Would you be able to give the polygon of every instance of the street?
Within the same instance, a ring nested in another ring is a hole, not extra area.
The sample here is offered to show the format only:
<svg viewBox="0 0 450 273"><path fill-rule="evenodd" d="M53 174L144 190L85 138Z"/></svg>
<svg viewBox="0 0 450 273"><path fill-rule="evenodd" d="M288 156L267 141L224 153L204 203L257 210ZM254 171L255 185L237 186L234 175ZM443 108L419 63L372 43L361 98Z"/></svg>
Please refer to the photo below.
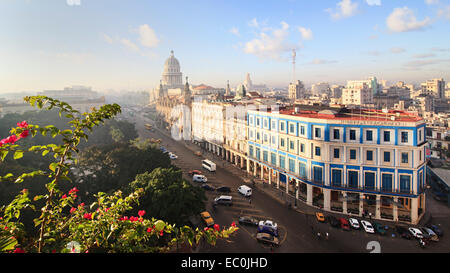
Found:
<svg viewBox="0 0 450 273"><path fill-rule="evenodd" d="M443 236L439 242L433 242L424 249L420 248L416 239L408 240L398 237L392 238L392 231L393 223L381 223L391 226L386 235L368 234L363 230L357 230L345 231L340 228L331 227L329 223L319 223L313 215L306 214L291 210L286 206L257 188L253 188L251 201L237 192L237 188L244 184L245 172L204 151L201 157L196 155L185 145L184 141L176 141L158 130L149 131L145 129L144 123L154 123L140 114L132 118L141 138L157 138L162 140L161 144L179 157L171 162L182 169L185 177L189 181L193 181L187 172L196 169L202 171L208 179L207 183L215 187L220 186L229 186L233 192L224 194L206 191L208 202L206 208L211 214L217 224L221 226L229 226L233 221L240 229L227 242L219 241L215 247L203 247L199 252L212 253L267 253L271 252L282 253L367 253L372 251L372 241L378 242L381 252L397 253L450 252L450 245L448 236ZM269 219L278 222L280 246L272 249L268 246L255 241L256 227L238 225L238 218L242 215L249 215L264 220ZM220 206L214 211L211 205L213 199L220 195L231 195L233 199L233 205L229 207ZM210 173L201 167L201 160L207 158L216 163L217 169L215 173ZM449 233L449 213L441 213L439 220L440 227L445 233ZM319 232L322 234L329 233L329 240L320 239L315 235ZM428 203L438 201L426 199ZM333 214L339 218L343 215ZM324 215L331 215L327 211ZM194 184L200 185L200 183L192 182Z"/></svg>

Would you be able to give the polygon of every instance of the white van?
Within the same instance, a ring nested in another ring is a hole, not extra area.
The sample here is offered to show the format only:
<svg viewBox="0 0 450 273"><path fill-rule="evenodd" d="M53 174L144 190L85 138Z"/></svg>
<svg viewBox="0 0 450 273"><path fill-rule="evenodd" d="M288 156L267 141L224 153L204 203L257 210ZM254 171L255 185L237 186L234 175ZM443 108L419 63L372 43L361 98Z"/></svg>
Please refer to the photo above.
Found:
<svg viewBox="0 0 450 273"><path fill-rule="evenodd" d="M207 178L203 175L198 174L194 174L192 179L193 179L194 182L206 183L207 182Z"/></svg>
<svg viewBox="0 0 450 273"><path fill-rule="evenodd" d="M224 195L220 196L214 199L214 204L222 205L226 205L231 206L232 204L232 196L229 196Z"/></svg>
<svg viewBox="0 0 450 273"><path fill-rule="evenodd" d="M247 197L252 195L252 189L249 187L245 185L243 185L238 188L238 192L245 196L247 196Z"/></svg>
<svg viewBox="0 0 450 273"><path fill-rule="evenodd" d="M216 164L213 162L207 159L206 159L202 161L202 167L210 171L211 172L217 171L216 170Z"/></svg>

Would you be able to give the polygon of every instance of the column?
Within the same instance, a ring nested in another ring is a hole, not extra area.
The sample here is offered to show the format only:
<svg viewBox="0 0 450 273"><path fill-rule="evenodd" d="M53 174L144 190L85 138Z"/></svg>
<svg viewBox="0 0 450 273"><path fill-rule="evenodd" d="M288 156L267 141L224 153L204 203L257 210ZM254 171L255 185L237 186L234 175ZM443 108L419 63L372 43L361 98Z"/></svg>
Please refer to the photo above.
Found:
<svg viewBox="0 0 450 273"><path fill-rule="evenodd" d="M271 185L272 175L272 171L273 173L272 169L269 168L268 172L269 170L269 175L268 178L269 176L268 180L269 178L268 182L270 186Z"/></svg>
<svg viewBox="0 0 450 273"><path fill-rule="evenodd" d="M418 198L410 198L411 206L411 223L413 224L417 224L418 220Z"/></svg>
<svg viewBox="0 0 450 273"><path fill-rule="evenodd" d="M311 206L313 202L313 186L309 184L307 184L307 204Z"/></svg>
<svg viewBox="0 0 450 273"><path fill-rule="evenodd" d="M261 167L260 176L261 179L264 183L264 167L261 163Z"/></svg>
<svg viewBox="0 0 450 273"><path fill-rule="evenodd" d="M380 195L376 195L376 205L375 218L377 219L381 219L381 197Z"/></svg>
<svg viewBox="0 0 450 273"><path fill-rule="evenodd" d="M359 198L360 198L359 207L359 215L361 218L363 211L363 204L364 200L363 202L364 194L362 193L360 193Z"/></svg>
<svg viewBox="0 0 450 273"><path fill-rule="evenodd" d="M345 214L347 214L347 194L346 192L342 192L343 197L343 201L342 206L344 215Z"/></svg>
<svg viewBox="0 0 450 273"><path fill-rule="evenodd" d="M241 155L240 157L240 168L243 169L244 167L244 159Z"/></svg>
<svg viewBox="0 0 450 273"><path fill-rule="evenodd" d="M324 201L324 210L329 211L330 211L330 203L331 193L330 189L326 189L324 188L322 189Z"/></svg>
<svg viewBox="0 0 450 273"><path fill-rule="evenodd" d="M250 161L248 158L246 161L246 166L247 172L249 175L250 171Z"/></svg>
<svg viewBox="0 0 450 273"><path fill-rule="evenodd" d="M276 171L276 175L277 189L279 189L280 179L279 173L280 172Z"/></svg>
<svg viewBox="0 0 450 273"><path fill-rule="evenodd" d="M289 192L289 187L290 179L286 174L286 176L285 191L287 195Z"/></svg>
<svg viewBox="0 0 450 273"><path fill-rule="evenodd" d="M254 163L253 176L256 177L257 175L257 165L256 161L253 161Z"/></svg>
<svg viewBox="0 0 450 273"><path fill-rule="evenodd" d="M398 197L393 197L394 204L393 205L393 220L396 222L398 222L398 207L397 205L398 201Z"/></svg>

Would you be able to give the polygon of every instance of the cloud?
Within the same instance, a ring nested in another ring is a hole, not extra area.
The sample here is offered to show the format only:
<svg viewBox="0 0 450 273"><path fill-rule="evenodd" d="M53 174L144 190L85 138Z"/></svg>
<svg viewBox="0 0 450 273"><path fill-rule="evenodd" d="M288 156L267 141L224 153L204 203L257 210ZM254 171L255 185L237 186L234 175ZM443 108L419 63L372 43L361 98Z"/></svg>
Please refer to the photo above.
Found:
<svg viewBox="0 0 450 273"><path fill-rule="evenodd" d="M312 64L317 65L328 64L337 63L337 61L333 60L329 60L317 59L317 58L315 59L308 64Z"/></svg>
<svg viewBox="0 0 450 273"><path fill-rule="evenodd" d="M390 49L391 52L397 54L402 53L406 51L404 48L394 47Z"/></svg>
<svg viewBox="0 0 450 273"><path fill-rule="evenodd" d="M425 3L428 5L438 4L439 2L439 0L425 0Z"/></svg>
<svg viewBox="0 0 450 273"><path fill-rule="evenodd" d="M431 48L432 51L439 52L446 52L450 51L450 48L440 48L435 47Z"/></svg>
<svg viewBox="0 0 450 273"><path fill-rule="evenodd" d="M366 0L366 3L371 6L381 6L381 0Z"/></svg>
<svg viewBox="0 0 450 273"><path fill-rule="evenodd" d="M138 30L140 43L145 47L153 48L157 46L159 43L159 41L153 29L151 28L146 24L139 26L139 28Z"/></svg>
<svg viewBox="0 0 450 273"><path fill-rule="evenodd" d="M112 39L109 35L105 34L103 34L101 35L103 40L108 43L111 44L113 44L114 41L113 38Z"/></svg>
<svg viewBox="0 0 450 273"><path fill-rule="evenodd" d="M417 54L412 57L416 58L427 58L434 57L437 55L430 53L428 54Z"/></svg>
<svg viewBox="0 0 450 273"><path fill-rule="evenodd" d="M387 17L386 23L389 29L394 32L403 32L423 30L431 24L431 21L427 16L424 20L420 21L417 20L412 10L405 6L406 7L400 8L395 8L391 14Z"/></svg>
<svg viewBox="0 0 450 273"><path fill-rule="evenodd" d="M437 15L440 17L443 17L448 20L450 20L450 5L445 6L447 7L441 8L440 8L438 12L437 11Z"/></svg>
<svg viewBox="0 0 450 273"><path fill-rule="evenodd" d="M243 49L245 53L255 55L261 58L268 58L276 60L282 60L282 54L291 51L299 45L293 45L288 41L289 29L289 25L285 22L281 22L281 28L276 29L272 29L271 32L261 31L256 39L246 42Z"/></svg>
<svg viewBox="0 0 450 273"><path fill-rule="evenodd" d="M365 53L371 56L380 56L381 54L381 52L377 51L369 51Z"/></svg>
<svg viewBox="0 0 450 273"><path fill-rule="evenodd" d="M370 41L371 40L374 40L378 38L378 36L376 35L373 35L369 36Z"/></svg>
<svg viewBox="0 0 450 273"><path fill-rule="evenodd" d="M417 60L408 62L404 64L405 67L411 69L420 69L424 67L425 66L435 65L438 64L448 62L450 61L449 59L434 59L430 60Z"/></svg>
<svg viewBox="0 0 450 273"><path fill-rule="evenodd" d="M134 43L131 41L127 39L120 39L120 43L125 46L125 47L131 51L139 53L140 51L139 47Z"/></svg>
<svg viewBox="0 0 450 273"><path fill-rule="evenodd" d="M343 1L337 3L337 6L336 11L330 8L326 9L327 12L330 13L331 17L336 20L338 19L347 18L352 16L356 14L358 7L358 3L354 3L350 0L341 0Z"/></svg>
<svg viewBox="0 0 450 273"><path fill-rule="evenodd" d="M300 32L303 39L306 40L312 40L313 36L312 30L311 29L307 29L303 27L298 27L298 31Z"/></svg>
<svg viewBox="0 0 450 273"><path fill-rule="evenodd" d="M233 27L230 29L230 33L231 33L237 36L240 36L239 29L235 27Z"/></svg>
<svg viewBox="0 0 450 273"><path fill-rule="evenodd" d="M249 26L257 28L259 27L259 24L256 18L254 18L249 22Z"/></svg>

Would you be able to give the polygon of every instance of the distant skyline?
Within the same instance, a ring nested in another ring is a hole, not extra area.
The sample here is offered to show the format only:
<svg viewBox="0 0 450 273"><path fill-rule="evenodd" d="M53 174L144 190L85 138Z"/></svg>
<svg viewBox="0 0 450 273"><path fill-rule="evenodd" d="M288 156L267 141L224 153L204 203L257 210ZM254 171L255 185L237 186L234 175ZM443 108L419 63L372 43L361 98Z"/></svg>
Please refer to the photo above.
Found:
<svg viewBox="0 0 450 273"><path fill-rule="evenodd" d="M150 90L159 84L165 61L173 50L180 63L183 77L189 76L189 83L225 87L228 79L233 88L244 80L248 71L254 84L265 84L271 87L287 87L292 80L291 50L296 48L296 78L308 85L318 82L345 84L346 80L358 80L374 76L392 83L399 81L416 84L432 78L443 78L450 82L450 24L450 0L332 0L316 1L286 0L268 1L246 0L189 1L99 0L5 0L0 2L0 93L60 89L74 85L84 85L101 92L108 90Z"/></svg>

